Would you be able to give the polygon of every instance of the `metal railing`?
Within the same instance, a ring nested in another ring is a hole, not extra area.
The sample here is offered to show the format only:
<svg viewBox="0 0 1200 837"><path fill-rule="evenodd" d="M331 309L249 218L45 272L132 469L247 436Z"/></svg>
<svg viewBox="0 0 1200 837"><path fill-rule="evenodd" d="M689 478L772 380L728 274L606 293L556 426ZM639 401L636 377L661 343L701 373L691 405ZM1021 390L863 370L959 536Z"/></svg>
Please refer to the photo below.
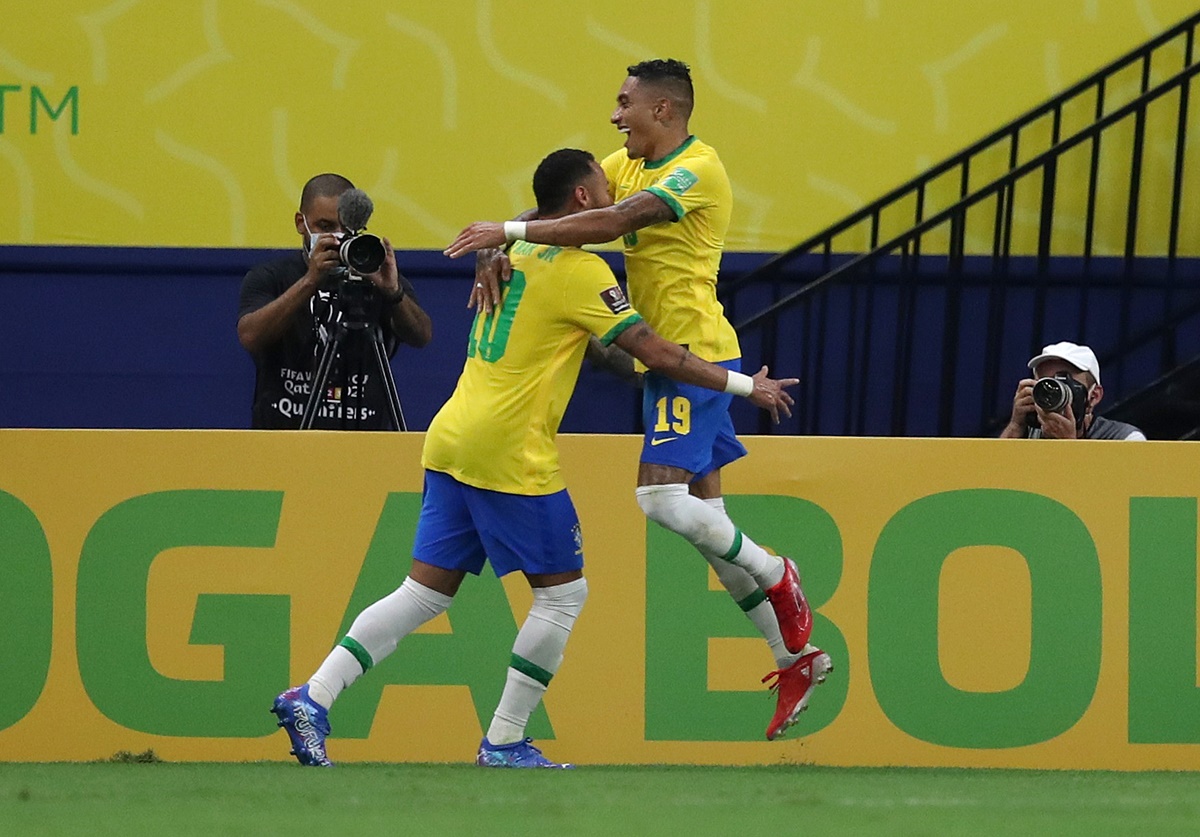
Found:
<svg viewBox="0 0 1200 837"><path fill-rule="evenodd" d="M1127 382L1127 354L1152 344L1157 357L1147 374L1156 378L1179 358L1179 325L1171 315L1195 301L1194 287L1180 277L1180 229L1190 194L1185 181L1191 80L1200 70L1194 54L1198 13L951 158L725 287L721 295L743 341L743 355L757 354L780 373L800 372L797 416L773 432L899 435L974 435L991 432L1027 359L1043 343L1063 339L1091 342L1107 365L1104 383L1118 395ZM1022 131L1047 115L1052 122L1049 147L1023 160L1019 151ZM1006 170L981 184L972 182L972 163L1007 141ZM1138 71L1137 95L1117 107L1104 94L1117 74L1134 67ZM953 171L959 190L948 206L931 210L926 196L935 178ZM1063 110L1093 94L1093 119L1084 127L1065 132ZM849 256L834 249L839 235L867 223L867 252ZM1154 83L1151 60L1165 50L1182 52L1182 69ZM886 234L881 220L887 210L908 205L916 212L911 224L899 234ZM1147 125L1168 118L1169 154L1157 146L1148 160ZM1083 216L1074 230L1065 229L1061 205L1075 203ZM967 246L969 234L988 228L983 245ZM737 309L761 305L757 314L738 320ZM1158 226L1140 222L1143 216L1163 215ZM1102 141L1121 132L1121 140L1102 150ZM1118 240L1105 251L1101 238ZM930 256L934 238L944 245ZM1147 259L1145 251L1167 255ZM774 430L764 420L760 432Z"/></svg>

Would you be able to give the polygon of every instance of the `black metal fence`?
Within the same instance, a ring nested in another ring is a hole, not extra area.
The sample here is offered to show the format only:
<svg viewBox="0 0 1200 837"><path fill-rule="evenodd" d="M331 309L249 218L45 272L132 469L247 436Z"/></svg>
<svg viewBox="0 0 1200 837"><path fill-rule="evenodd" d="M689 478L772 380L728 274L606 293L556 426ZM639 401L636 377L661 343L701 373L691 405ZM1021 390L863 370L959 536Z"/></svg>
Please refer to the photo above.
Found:
<svg viewBox="0 0 1200 837"><path fill-rule="evenodd" d="M761 432L861 435L989 435L999 428L1026 360L1045 343L1066 339L1089 343L1101 357L1108 402L1148 383L1200 350L1200 295L1195 256L1200 256L1200 189L1189 186L1186 171L1200 177L1198 135L1190 105L1192 80L1200 70L1195 47L1198 13L1032 111L721 290L726 309L742 337L744 355L801 378L796 417L775 429L763 422Z"/></svg>

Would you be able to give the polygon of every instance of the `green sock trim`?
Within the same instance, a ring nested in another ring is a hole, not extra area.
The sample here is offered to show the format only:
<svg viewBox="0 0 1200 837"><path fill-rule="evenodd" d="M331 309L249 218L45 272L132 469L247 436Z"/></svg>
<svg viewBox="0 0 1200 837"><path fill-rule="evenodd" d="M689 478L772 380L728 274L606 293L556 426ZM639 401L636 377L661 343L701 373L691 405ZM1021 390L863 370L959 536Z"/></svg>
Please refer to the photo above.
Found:
<svg viewBox="0 0 1200 837"><path fill-rule="evenodd" d="M735 538L732 546L728 552L720 556L724 561L732 562L733 560L741 550L743 541L743 536L741 530L735 528Z"/></svg>
<svg viewBox="0 0 1200 837"><path fill-rule="evenodd" d="M511 658L510 667L548 687L553 675L552 673L521 657L514 653Z"/></svg>
<svg viewBox="0 0 1200 837"><path fill-rule="evenodd" d="M368 651L359 643L351 637L345 636L338 645L350 651L363 668L364 673L372 668L374 663Z"/></svg>
<svg viewBox="0 0 1200 837"><path fill-rule="evenodd" d="M745 598L737 602L738 606L745 612L749 612L767 599L765 592L760 589L755 591Z"/></svg>

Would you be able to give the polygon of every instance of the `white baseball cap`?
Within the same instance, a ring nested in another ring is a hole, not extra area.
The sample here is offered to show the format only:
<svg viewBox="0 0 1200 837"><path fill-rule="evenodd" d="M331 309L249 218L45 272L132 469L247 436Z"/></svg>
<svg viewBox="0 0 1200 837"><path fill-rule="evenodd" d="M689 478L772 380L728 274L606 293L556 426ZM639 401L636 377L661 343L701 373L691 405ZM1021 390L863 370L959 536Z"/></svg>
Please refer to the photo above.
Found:
<svg viewBox="0 0 1200 837"><path fill-rule="evenodd" d="M1100 385L1100 375L1099 364L1095 354L1089 347L1065 341L1045 346L1040 354L1028 361L1028 367L1033 370L1044 361L1054 358L1061 359L1080 370L1089 372L1095 380L1096 384Z"/></svg>

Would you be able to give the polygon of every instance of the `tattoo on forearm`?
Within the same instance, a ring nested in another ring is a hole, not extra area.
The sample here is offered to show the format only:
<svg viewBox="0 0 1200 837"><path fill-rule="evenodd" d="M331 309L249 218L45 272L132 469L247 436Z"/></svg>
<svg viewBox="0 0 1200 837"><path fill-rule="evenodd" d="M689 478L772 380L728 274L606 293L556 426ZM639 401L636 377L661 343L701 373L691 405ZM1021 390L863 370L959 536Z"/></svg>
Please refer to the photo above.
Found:
<svg viewBox="0 0 1200 837"><path fill-rule="evenodd" d="M590 362L594 365L616 375L625 380L636 383L640 377L635 369L633 356L629 354L616 345L605 346L593 337L589 343L587 355Z"/></svg>

